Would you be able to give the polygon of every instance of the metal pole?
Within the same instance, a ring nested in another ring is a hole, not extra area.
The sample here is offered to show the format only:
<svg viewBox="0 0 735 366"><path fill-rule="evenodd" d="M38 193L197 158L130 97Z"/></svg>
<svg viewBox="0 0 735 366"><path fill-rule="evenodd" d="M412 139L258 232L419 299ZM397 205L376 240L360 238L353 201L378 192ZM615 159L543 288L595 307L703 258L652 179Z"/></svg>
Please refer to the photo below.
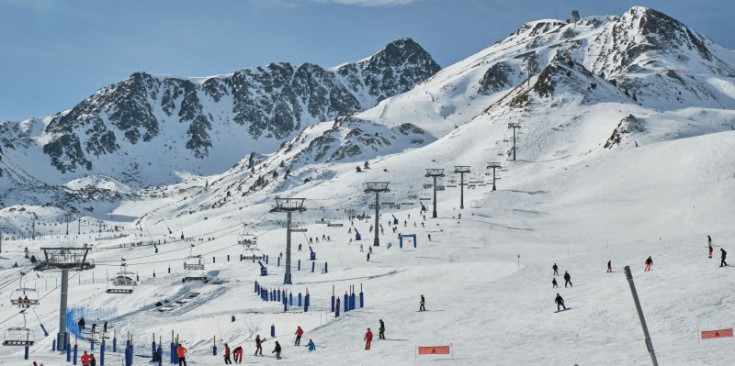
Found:
<svg viewBox="0 0 735 366"><path fill-rule="evenodd" d="M292 284L291 277L291 223L292 215L291 211L287 211L287 236L286 259L286 266L284 278L284 284Z"/></svg>
<svg viewBox="0 0 735 366"><path fill-rule="evenodd" d="M68 287L69 273L67 268L62 268L61 275L61 288L59 322L59 335L66 335L66 313L67 309ZM63 342L59 341L57 347L58 351L64 351L66 348L66 341Z"/></svg>
<svg viewBox="0 0 735 366"><path fill-rule="evenodd" d="M433 176L433 218L437 218L437 193L437 176Z"/></svg>
<svg viewBox="0 0 735 366"><path fill-rule="evenodd" d="M463 199L463 195L464 181L463 176L464 178L464 173L460 173L461 179L460 185L461 189L461 196L460 209L462 209L464 208Z"/></svg>
<svg viewBox="0 0 735 366"><path fill-rule="evenodd" d="M375 203L375 229L374 246L379 246L379 196L379 192L376 191L375 194L376 194Z"/></svg>
<svg viewBox="0 0 735 366"><path fill-rule="evenodd" d="M637 293L633 279L629 266L625 266L624 269L625 275L629 285L634 301L638 315L643 331L645 339L646 346L649 352L653 366L658 366L658 363L647 326L639 299Z"/></svg>

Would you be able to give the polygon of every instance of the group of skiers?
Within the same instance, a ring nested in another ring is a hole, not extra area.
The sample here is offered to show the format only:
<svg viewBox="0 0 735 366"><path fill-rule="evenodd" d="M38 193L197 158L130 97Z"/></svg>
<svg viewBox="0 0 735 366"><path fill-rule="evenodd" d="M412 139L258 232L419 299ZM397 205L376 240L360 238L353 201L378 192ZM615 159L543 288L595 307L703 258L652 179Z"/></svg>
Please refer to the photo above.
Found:
<svg viewBox="0 0 735 366"><path fill-rule="evenodd" d="M720 248L721 254L721 260L720 267L724 267L728 265L726 261L727 253L724 249L725 248ZM712 258L713 256L713 249L712 240L710 235L707 235L708 241L708 258Z"/></svg>
<svg viewBox="0 0 735 366"><path fill-rule="evenodd" d="M241 364L243 360L243 349L240 345L232 350L226 342L223 354L224 362L226 364L232 364L233 359L235 364ZM252 356L263 356L263 343L267 340L259 335L256 335L255 342L255 351ZM300 341L305 331L298 325L295 333L296 337L294 342L294 346L300 346ZM272 353L274 353L276 359L280 360L281 356L282 348L279 342L275 340L275 344ZM313 340L309 338L309 341L305 347L311 352L316 350L316 346Z"/></svg>

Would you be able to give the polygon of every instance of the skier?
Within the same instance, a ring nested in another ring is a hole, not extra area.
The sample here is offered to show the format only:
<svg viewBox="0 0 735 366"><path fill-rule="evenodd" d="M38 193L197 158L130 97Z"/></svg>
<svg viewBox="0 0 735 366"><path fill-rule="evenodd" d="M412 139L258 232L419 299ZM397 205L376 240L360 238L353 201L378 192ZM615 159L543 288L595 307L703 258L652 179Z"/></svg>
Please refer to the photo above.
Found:
<svg viewBox="0 0 735 366"><path fill-rule="evenodd" d="M425 306L425 300L424 295L421 295L420 302L420 307L419 311L426 311Z"/></svg>
<svg viewBox="0 0 735 366"><path fill-rule="evenodd" d="M557 305L557 311L561 311L562 307L564 310L568 310L567 309L565 306L563 298L561 297L559 293L557 293L557 295L555 299L555 301Z"/></svg>
<svg viewBox="0 0 735 366"><path fill-rule="evenodd" d="M384 331L385 333L385 327L384 323L382 319L380 319L379 322L380 323L379 330L379 339L384 340L385 340Z"/></svg>
<svg viewBox="0 0 735 366"><path fill-rule="evenodd" d="M566 270L564 275L565 283L565 288L567 287L567 283L570 287L573 287L573 285L571 281L571 277L569 273Z"/></svg>
<svg viewBox="0 0 735 366"><path fill-rule="evenodd" d="M651 256L650 256L646 259L645 264L644 272L646 271L650 271L653 263Z"/></svg>
<svg viewBox="0 0 735 366"><path fill-rule="evenodd" d="M552 280L552 288L558 288L558 284L555 277L553 277Z"/></svg>
<svg viewBox="0 0 735 366"><path fill-rule="evenodd" d="M230 349L227 343L225 343L224 353L223 355L225 364L232 364L232 362L230 358Z"/></svg>
<svg viewBox="0 0 735 366"><path fill-rule="evenodd" d="M83 331L85 327L85 322L83 317L82 316L78 322L79 329Z"/></svg>
<svg viewBox="0 0 735 366"><path fill-rule="evenodd" d="M186 366L187 364L185 358L187 351L187 350L180 342L177 347L176 351L179 361L179 366Z"/></svg>
<svg viewBox="0 0 735 366"><path fill-rule="evenodd" d="M554 272L554 276L557 276L558 274L558 267L556 263L554 263L552 267L552 268Z"/></svg>
<svg viewBox="0 0 735 366"><path fill-rule="evenodd" d="M360 252L363 252L363 245L361 242L360 247Z"/></svg>
<svg viewBox="0 0 735 366"><path fill-rule="evenodd" d="M371 328L367 328L367 331L364 337L365 342L365 350L370 350L370 347L373 336L373 334L370 329Z"/></svg>
<svg viewBox="0 0 735 366"><path fill-rule="evenodd" d="M723 249L725 248L721 248L721 262L720 267L727 266L729 266L728 265L725 260L727 255L727 252Z"/></svg>
<svg viewBox="0 0 735 366"><path fill-rule="evenodd" d="M370 257L370 253L367 253L367 260L369 263Z"/></svg>
<svg viewBox="0 0 735 366"><path fill-rule="evenodd" d="M233 350L233 355L235 363L241 364L242 362L243 349L240 345Z"/></svg>
<svg viewBox="0 0 735 366"><path fill-rule="evenodd" d="M281 358L281 347L278 341L275 341L275 347L272 353L276 353L276 359L280 360Z"/></svg>
<svg viewBox="0 0 735 366"><path fill-rule="evenodd" d="M428 234L428 240L431 241L431 236L432 235Z"/></svg>
<svg viewBox="0 0 735 366"><path fill-rule="evenodd" d="M19 308L23 308L23 298L20 296L19 295L17 302L18 302L18 306ZM80 327L81 329L81 326Z"/></svg>
<svg viewBox="0 0 735 366"><path fill-rule="evenodd" d="M368 253L371 254L372 254L372 247L371 245L368 249Z"/></svg>
<svg viewBox="0 0 735 366"><path fill-rule="evenodd" d="M295 346L299 346L300 344L300 339L304 332L302 328L299 326L297 326L297 329L295 333L296 337L295 342Z"/></svg>
<svg viewBox="0 0 735 366"><path fill-rule="evenodd" d="M256 335L255 341L256 345L256 349L254 355L257 356L259 355L262 356L262 342L266 341L264 340L266 339L261 339L259 335Z"/></svg>
<svg viewBox="0 0 735 366"><path fill-rule="evenodd" d="M612 273L611 260L609 260L607 264L607 273Z"/></svg>
<svg viewBox="0 0 735 366"><path fill-rule="evenodd" d="M312 339L311 338L306 346L307 347L309 352L311 352L316 350L316 347Z"/></svg>
<svg viewBox="0 0 735 366"><path fill-rule="evenodd" d="M97 366L95 357L93 353L91 353L90 356L89 366Z"/></svg>
<svg viewBox="0 0 735 366"><path fill-rule="evenodd" d="M82 366L89 366L90 361L90 357L87 352L88 351L84 351L83 354L80 359Z"/></svg>
<svg viewBox="0 0 735 366"><path fill-rule="evenodd" d="M298 247L298 251L302 251L302 244L300 243Z"/></svg>

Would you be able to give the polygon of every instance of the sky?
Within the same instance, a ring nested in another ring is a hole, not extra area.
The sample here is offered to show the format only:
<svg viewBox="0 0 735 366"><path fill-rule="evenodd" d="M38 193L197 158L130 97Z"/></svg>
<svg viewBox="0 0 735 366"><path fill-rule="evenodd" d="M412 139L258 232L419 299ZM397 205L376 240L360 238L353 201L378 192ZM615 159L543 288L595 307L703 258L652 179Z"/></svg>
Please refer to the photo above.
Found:
<svg viewBox="0 0 735 366"><path fill-rule="evenodd" d="M56 0L0 0L0 121L16 120L49 115L72 107L99 89L122 79L137 71L178 76L203 76L228 73L244 68L264 65L270 62L314 63L328 67L365 58L395 39L410 37L420 43L443 68L491 45L514 31L527 21L544 18L567 19L574 8L583 15L620 15L635 4L650 7L672 16L724 46L735 49L735 25L731 18L733 7L731 0L698 1L695 10L691 0L653 0L645 3L623 0L588 1L582 0L232 0L204 1L174 0L142 1Z"/></svg>

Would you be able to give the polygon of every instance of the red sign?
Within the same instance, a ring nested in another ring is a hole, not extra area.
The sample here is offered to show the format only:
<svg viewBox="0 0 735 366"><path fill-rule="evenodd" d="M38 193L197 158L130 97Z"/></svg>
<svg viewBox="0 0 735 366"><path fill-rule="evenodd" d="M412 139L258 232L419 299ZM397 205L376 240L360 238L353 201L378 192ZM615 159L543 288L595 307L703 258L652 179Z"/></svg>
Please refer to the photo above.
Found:
<svg viewBox="0 0 735 366"><path fill-rule="evenodd" d="M702 339L722 338L723 337L733 337L733 331L732 327L727 329L715 330L706 331L702 331L702 336L701 334Z"/></svg>
<svg viewBox="0 0 735 366"><path fill-rule="evenodd" d="M418 354L421 355L442 354L450 354L450 346L431 346L425 347L419 346L418 349Z"/></svg>

